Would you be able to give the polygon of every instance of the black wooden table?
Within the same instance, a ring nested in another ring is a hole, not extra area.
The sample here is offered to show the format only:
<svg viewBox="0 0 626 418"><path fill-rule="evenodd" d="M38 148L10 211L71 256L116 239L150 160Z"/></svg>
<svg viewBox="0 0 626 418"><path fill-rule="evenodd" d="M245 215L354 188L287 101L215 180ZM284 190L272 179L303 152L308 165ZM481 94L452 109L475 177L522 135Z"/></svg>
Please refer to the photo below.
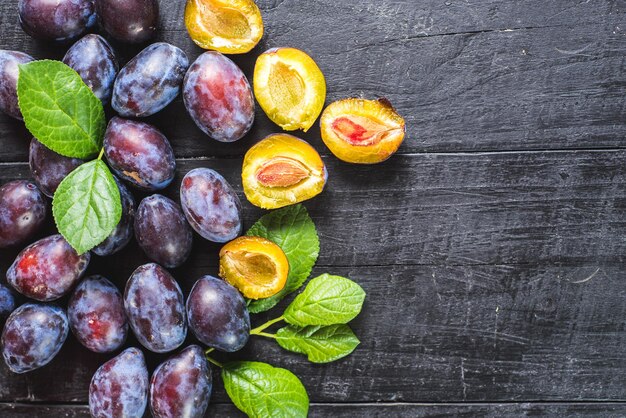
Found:
<svg viewBox="0 0 626 418"><path fill-rule="evenodd" d="M253 53L233 58L250 77L257 54L273 46L293 46L311 53L327 77L328 102L349 96L388 97L407 121L407 138L399 153L384 164L373 166L348 165L331 156L319 138L319 126L302 136L321 152L331 174L325 193L306 204L320 232L322 250L315 273L332 272L358 281L368 293L366 307L353 327L363 343L352 356L327 366L311 366L303 357L283 352L272 342L255 339L233 358L261 359L299 374L311 397L311 416L338 417L457 416L626 416L626 0L261 0L267 35ZM19 377L0 365L0 417L86 416L87 385L93 373L109 356L91 354L71 337L59 356L45 368ZM215 167L241 192L240 172L243 152L266 134L279 131L258 108L256 126L246 138L234 144L220 144L205 137L190 121L180 98L152 121L171 141L178 159L178 181L191 167ZM0 182L28 177L28 135L21 123L0 115ZM0 6L1 48L25 51L36 58L61 58L65 48L32 41L17 25L16 0L4 0ZM194 60L202 51L191 42L183 26L184 0L163 0L160 39L182 47ZM102 273L121 287L135 267L147 260L134 244L112 259L94 258L88 273ZM217 246L199 241L189 262L173 272L186 293L201 274L216 274ZM240 416L218 382L208 416ZM248 227L263 213L246 202L243 209ZM1 276L17 253L4 250L0 256ZM114 44L125 62L140 49ZM164 357L149 356L151 368ZM175 198L178 183L165 192Z"/></svg>

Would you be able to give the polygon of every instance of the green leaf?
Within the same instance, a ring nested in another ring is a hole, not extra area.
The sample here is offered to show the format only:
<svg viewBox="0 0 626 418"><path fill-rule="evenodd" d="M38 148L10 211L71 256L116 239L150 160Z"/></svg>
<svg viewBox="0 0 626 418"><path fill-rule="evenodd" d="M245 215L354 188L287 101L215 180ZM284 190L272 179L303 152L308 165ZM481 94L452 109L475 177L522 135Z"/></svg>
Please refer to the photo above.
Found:
<svg viewBox="0 0 626 418"><path fill-rule="evenodd" d="M247 236L257 236L265 238L279 245L286 255L291 266L285 287L277 294L265 299L250 301L248 310L253 313L268 311L287 295L300 288L309 276L319 254L320 247L319 238L314 224L307 211L301 204L276 210L260 218L247 232Z"/></svg>
<svg viewBox="0 0 626 418"><path fill-rule="evenodd" d="M106 121L103 107L101 102L73 69L59 61L43 60L20 65L17 89L19 106L27 129L42 143L50 149L64 156L86 159L95 155L100 151L104 134Z"/></svg>
<svg viewBox="0 0 626 418"><path fill-rule="evenodd" d="M298 326L345 324L353 319L360 313L365 297L365 292L358 284L346 278L324 274L311 280L303 292L297 296L287 308L283 316L286 322Z"/></svg>
<svg viewBox="0 0 626 418"><path fill-rule="evenodd" d="M226 391L235 405L250 417L270 418L295 417L306 417L309 409L309 400L306 390L297 376L285 369L277 368L265 363L245 362L233 362L225 364L222 370L222 377Z"/></svg>
<svg viewBox="0 0 626 418"><path fill-rule="evenodd" d="M304 328L300 328L292 326L287 326L278 330L276 334L276 340L280 346L289 351L307 355L309 361L316 363L326 363L334 361L344 357L353 352L360 342L348 325L342 324L338 324L323 327L317 326L309 326Z"/></svg>
<svg viewBox="0 0 626 418"><path fill-rule="evenodd" d="M122 210L119 190L111 173L105 163L100 160L94 160L80 166L69 174L61 183L54 195L53 202L53 213L56 224L59 231L73 248L80 254L85 253L106 239L118 224L121 218Z"/></svg>

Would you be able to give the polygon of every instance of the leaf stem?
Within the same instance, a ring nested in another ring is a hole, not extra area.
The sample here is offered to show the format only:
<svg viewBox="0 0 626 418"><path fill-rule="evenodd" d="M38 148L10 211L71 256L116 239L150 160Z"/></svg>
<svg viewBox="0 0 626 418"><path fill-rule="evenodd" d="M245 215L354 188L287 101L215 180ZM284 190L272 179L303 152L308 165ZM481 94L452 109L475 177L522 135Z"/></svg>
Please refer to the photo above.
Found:
<svg viewBox="0 0 626 418"><path fill-rule="evenodd" d="M100 160L101 160L104 153L104 147L102 147L99 154L97 159Z"/></svg>
<svg viewBox="0 0 626 418"><path fill-rule="evenodd" d="M211 352L215 351L215 348L207 348L209 349L205 350L205 355L209 355Z"/></svg>
<svg viewBox="0 0 626 418"><path fill-rule="evenodd" d="M218 367L222 368L225 366L220 362L219 362L211 357L207 355L206 358L208 361Z"/></svg>
<svg viewBox="0 0 626 418"><path fill-rule="evenodd" d="M281 316L272 320L268 321L265 323L251 330L250 333L252 335L261 335L260 333L272 325L283 320L284 320L284 316L281 315Z"/></svg>
<svg viewBox="0 0 626 418"><path fill-rule="evenodd" d="M277 339L276 338L275 334L272 334L263 332L259 332L255 334L255 335L264 337L273 339Z"/></svg>

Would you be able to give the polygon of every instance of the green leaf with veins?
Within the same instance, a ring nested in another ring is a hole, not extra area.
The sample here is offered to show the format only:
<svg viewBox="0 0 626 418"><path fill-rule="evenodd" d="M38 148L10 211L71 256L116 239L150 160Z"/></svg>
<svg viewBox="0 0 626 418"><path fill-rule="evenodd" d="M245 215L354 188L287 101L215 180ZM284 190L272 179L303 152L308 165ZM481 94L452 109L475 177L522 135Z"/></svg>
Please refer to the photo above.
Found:
<svg viewBox="0 0 626 418"><path fill-rule="evenodd" d="M309 398L303 385L296 375L285 369L274 367L266 363L242 361L226 363L222 370L222 377L227 394L236 406L250 417L268 418L297 417L306 417L309 409Z"/></svg>
<svg viewBox="0 0 626 418"><path fill-rule="evenodd" d="M269 310L287 295L298 289L307 279L318 257L320 249L320 243L315 226L307 211L302 205L298 204L273 211L263 216L248 230L247 235L263 237L279 245L286 255L289 262L289 274L285 287L277 294L268 298L250 301L248 306L251 313L257 313Z"/></svg>
<svg viewBox="0 0 626 418"><path fill-rule="evenodd" d="M101 150L106 121L103 107L101 102L73 69L59 61L43 60L20 65L17 89L19 106L27 129L46 147L64 156L85 159L95 156Z"/></svg>
<svg viewBox="0 0 626 418"><path fill-rule="evenodd" d="M99 159L83 164L73 171L62 181L54 195L53 202L53 213L56 224L59 231L73 248L80 254L85 253L105 240L117 226L121 218L122 210L119 190L111 173L105 163Z"/></svg>
<svg viewBox="0 0 626 418"><path fill-rule="evenodd" d="M298 295L282 314L287 323L298 326L345 324L353 319L360 313L365 297L365 292L358 284L344 277L325 274L311 280L302 293Z"/></svg>
<svg viewBox="0 0 626 418"><path fill-rule="evenodd" d="M341 324L326 326L311 326L300 328L289 325L283 328L279 329L275 336L276 340L280 346L289 351L307 355L309 361L316 363L326 363L334 361L344 357L348 355L354 351L360 342L348 325Z"/></svg>

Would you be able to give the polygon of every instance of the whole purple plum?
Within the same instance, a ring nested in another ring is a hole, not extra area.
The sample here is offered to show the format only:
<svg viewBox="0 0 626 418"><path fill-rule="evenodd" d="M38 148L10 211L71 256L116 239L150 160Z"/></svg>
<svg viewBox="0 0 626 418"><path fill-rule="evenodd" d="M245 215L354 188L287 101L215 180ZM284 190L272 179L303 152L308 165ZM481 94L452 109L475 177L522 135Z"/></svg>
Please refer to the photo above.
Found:
<svg viewBox="0 0 626 418"><path fill-rule="evenodd" d="M69 323L72 331L80 343L90 350L99 353L111 352L117 350L126 341L128 326L124 309L122 296L116 286L104 277L98 276L91 276L82 281L75 289L68 303L68 313Z"/></svg>
<svg viewBox="0 0 626 418"><path fill-rule="evenodd" d="M113 37L120 41L130 43L139 43L144 42L152 38L156 35L159 17L159 9L157 0L96 0L97 11L101 25Z"/></svg>
<svg viewBox="0 0 626 418"><path fill-rule="evenodd" d="M20 252L6 273L7 281L20 293L30 298L40 301L51 301L59 298L69 292L73 286L83 275L89 263L90 252L79 256L61 235L57 234L42 239L30 245Z"/></svg>
<svg viewBox="0 0 626 418"><path fill-rule="evenodd" d="M223 142L233 142L243 137L251 128L254 121L255 103L250 85L244 74L234 62L218 52L208 51L199 56L189 69L185 77L183 85L183 98L186 109L198 127L205 133L214 139Z"/></svg>
<svg viewBox="0 0 626 418"><path fill-rule="evenodd" d="M5 285L0 285L0 324L5 320L16 307L16 301L14 296L10 289L4 286Z"/></svg>
<svg viewBox="0 0 626 418"><path fill-rule="evenodd" d="M175 174L176 163L173 151L169 142L165 136L153 126L146 123L129 120L114 116L110 121L106 130L104 140L104 146L105 154L111 168L121 179L142 190L151 191L162 189L169 185L173 179Z"/></svg>
<svg viewBox="0 0 626 418"><path fill-rule="evenodd" d="M96 97L106 104L111 97L114 82L119 69L119 65L113 49L109 43L101 36L94 34L88 34L79 40L68 50L63 59L63 62L75 70L90 88Z"/></svg>
<svg viewBox="0 0 626 418"><path fill-rule="evenodd" d="M69 329L67 316L63 310L57 306L31 303L27 303L16 309L8 318L2 333L1 341L3 358L9 369L15 373L24 373L37 369L47 364L57 355L68 335Z"/></svg>
<svg viewBox="0 0 626 418"><path fill-rule="evenodd" d="M15 51L0 50L0 111L14 118L21 120L22 115L18 105L17 90L17 82L19 74L19 70L18 65L27 63L34 60L31 56L21 52Z"/></svg>
<svg viewBox="0 0 626 418"><path fill-rule="evenodd" d="M179 48L167 43L161 42L150 45L143 50L123 67L116 79L113 89L112 106L122 117L143 117L153 115L164 108L175 99L179 93L184 76L189 64L186 54Z"/></svg>
<svg viewBox="0 0 626 418"><path fill-rule="evenodd" d="M157 264L151 263L138 267L133 273L127 283L124 295L124 305L130 325L139 342L145 347L154 352L161 353L172 351L180 346L185 340L187 333L187 327L183 294L177 282L167 271Z"/></svg>
<svg viewBox="0 0 626 418"><path fill-rule="evenodd" d="M158 263L169 268L178 267L186 261L190 254L192 247L193 233L187 222L179 205L170 199L161 195L156 194L145 198L141 201L136 214L134 227L136 240L147 256Z"/></svg>
<svg viewBox="0 0 626 418"><path fill-rule="evenodd" d="M121 198L122 212L121 220L111 234L99 245L91 250L99 256L108 256L116 253L123 249L131 241L133 234L133 226L135 214L135 200L132 194L124 184L116 177L114 177L120 193Z"/></svg>
<svg viewBox="0 0 626 418"><path fill-rule="evenodd" d="M48 197L52 197L62 180L75 169L85 162L80 159L67 157L60 155L46 147L35 138L31 140L29 151L29 166L34 179L42 192Z"/></svg>
<svg viewBox="0 0 626 418"><path fill-rule="evenodd" d="M5 184L0 187L0 248L5 248L24 243L33 237L45 222L48 204L44 196L34 183L24 180L17 180Z"/></svg>
<svg viewBox="0 0 626 418"><path fill-rule="evenodd" d="M197 168L188 172L182 180L180 191L181 206L189 223L202 237L213 242L224 243L232 240L241 234L242 228L241 202L230 184L216 171L206 168Z"/></svg>
<svg viewBox="0 0 626 418"><path fill-rule="evenodd" d="M147 405L149 378L144 356L137 348L132 347L125 350L117 356L105 363L97 370L92 379L89 388L89 407L92 418L116 418L125 417L139 418L143 416Z"/></svg>
<svg viewBox="0 0 626 418"><path fill-rule="evenodd" d="M18 13L20 23L25 32L36 38L57 41L64 41L77 38L84 33L96 23L96 13L94 0L18 0Z"/></svg>
<svg viewBox="0 0 626 418"><path fill-rule="evenodd" d="M196 345L192 345L183 350L178 354L170 358L157 367L152 376L150 384L150 408L154 418L177 418L181 417L192 418L203 418L209 403L212 389L212 379L211 370L202 348Z"/></svg>
<svg viewBox="0 0 626 418"><path fill-rule="evenodd" d="M191 291L186 304L189 327L198 340L207 345L226 352L233 352L242 348L246 343L250 334L250 324L249 313L244 298L235 288L223 280L209 276L204 276L195 283Z"/></svg>

